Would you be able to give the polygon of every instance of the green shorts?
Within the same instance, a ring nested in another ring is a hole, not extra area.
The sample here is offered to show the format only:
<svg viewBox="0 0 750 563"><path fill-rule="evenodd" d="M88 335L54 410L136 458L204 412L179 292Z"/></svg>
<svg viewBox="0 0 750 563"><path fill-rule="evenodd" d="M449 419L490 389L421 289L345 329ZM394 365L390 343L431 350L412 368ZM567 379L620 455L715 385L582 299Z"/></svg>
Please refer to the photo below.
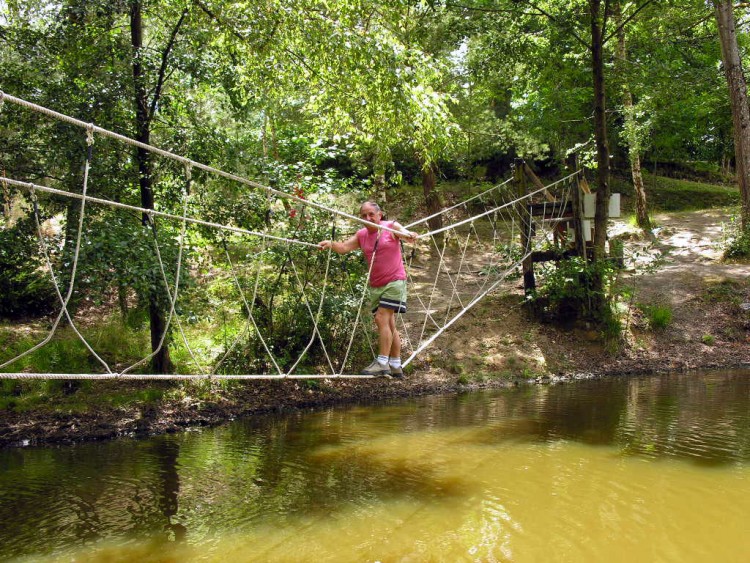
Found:
<svg viewBox="0 0 750 563"><path fill-rule="evenodd" d="M405 313L407 309L406 304L407 297L405 280L396 280L380 287L369 287L369 293L370 303L372 312L375 313L379 307L390 309L400 313Z"/></svg>

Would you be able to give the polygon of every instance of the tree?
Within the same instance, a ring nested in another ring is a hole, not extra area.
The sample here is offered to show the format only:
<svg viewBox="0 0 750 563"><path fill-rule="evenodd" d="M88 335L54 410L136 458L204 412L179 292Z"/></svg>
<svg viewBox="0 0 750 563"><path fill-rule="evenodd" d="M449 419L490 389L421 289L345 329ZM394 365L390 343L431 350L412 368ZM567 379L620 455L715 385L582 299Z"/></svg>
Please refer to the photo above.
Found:
<svg viewBox="0 0 750 563"><path fill-rule="evenodd" d="M647 198L642 176L641 161L642 139L645 135L644 128L638 121L636 115L637 109L634 103L632 92L626 77L623 81L622 95L624 126L624 136L626 140L632 180L636 197L635 209L636 213L636 223L642 230L651 236L651 224L647 209ZM626 75L625 66L627 62L626 34L620 2L615 3L615 11L618 41L617 50L617 67L621 76Z"/></svg>
<svg viewBox="0 0 750 563"><path fill-rule="evenodd" d="M214 48L227 54L222 63L233 69L233 97L239 108L253 106L266 112L271 111L278 128L283 117L295 116L310 127L313 135L326 138L334 144L352 140L361 159L370 161L375 178L382 176L394 147L405 146L416 155L428 178L438 159L446 152L458 130L449 107L449 95L442 89L443 65L421 43L421 33L432 12L431 8L402 0L385 3L336 1L322 6L314 2L301 2L292 9L278 0L259 2L240 1L219 3L202 0L199 4L216 29Z"/></svg>
<svg viewBox="0 0 750 563"><path fill-rule="evenodd" d="M166 42L161 50L158 67L153 76L150 91L147 87L146 66L144 62L146 58L143 42L144 28L142 0L131 0L129 19L132 53L132 66L135 109L136 140L147 145L151 143L151 126L160 103L163 90L170 66L170 60L175 42L188 14L188 9L183 9L170 31ZM167 330L164 308L164 300L159 298L158 283L153 283L148 295L151 342L153 355L152 362L155 373L169 373L172 368L167 341L164 337ZM153 177L152 152L138 146L136 153L141 200L141 207L148 210L154 210L154 196L152 186ZM148 213L143 213L142 224L148 227L150 219Z"/></svg>
<svg viewBox="0 0 750 563"><path fill-rule="evenodd" d="M732 4L731 0L721 0L714 3L716 17L721 47L722 61L729 91L734 134L734 141L736 160L736 175L741 197L741 227L743 232L747 232L750 227L750 107L748 106L747 87L737 42L737 37Z"/></svg>

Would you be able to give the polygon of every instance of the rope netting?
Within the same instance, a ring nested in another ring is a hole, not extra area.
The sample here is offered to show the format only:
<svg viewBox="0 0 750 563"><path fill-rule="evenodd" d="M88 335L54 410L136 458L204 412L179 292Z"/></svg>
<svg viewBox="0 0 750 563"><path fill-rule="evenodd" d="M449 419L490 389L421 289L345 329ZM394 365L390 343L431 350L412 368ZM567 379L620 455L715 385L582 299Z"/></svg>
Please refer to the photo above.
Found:
<svg viewBox="0 0 750 563"><path fill-rule="evenodd" d="M297 379L369 377L356 374L358 365L376 355L377 341L366 302L368 272L359 252L343 256L317 248L320 240L350 235L359 227L373 224L314 199L290 194L143 143L0 92L0 99L83 129L86 143L80 192L6 177L0 180L32 209L43 266L53 286L58 310L45 336L21 352L14 349L0 352L0 378L71 379ZM519 195L510 180L404 226L419 233L416 244L405 247L409 312L397 315L406 366L487 295L516 284L522 262L537 250L552 244L576 182L577 172L542 188ZM156 200L158 210L106 198L108 183L104 177L91 178L96 168L95 139L101 137L144 149L181 167L182 187L163 190L172 194ZM152 305L164 311L163 328L148 352L134 360L133 353L97 352L102 330L88 322L85 293L91 288L90 279L104 274L119 279L118 295L124 309L147 293ZM90 358L91 373L36 373L23 366L58 335L63 317ZM254 218L241 225L231 217L209 220L201 216L210 193L225 185L240 186ZM64 253L55 242L42 208L55 209L66 208L69 235ZM192 373L155 374L141 373L166 345L179 359L178 370ZM127 272L143 261L151 289L121 283ZM106 235L124 225L141 225L116 242L128 248L115 251ZM519 211L538 201L542 208L539 218L518 222ZM429 231L423 227L440 219L445 226ZM97 263L95 249L103 244L106 250ZM200 182L193 178L194 169L203 172ZM554 191L555 204L546 202ZM531 241L524 249L521 239Z"/></svg>

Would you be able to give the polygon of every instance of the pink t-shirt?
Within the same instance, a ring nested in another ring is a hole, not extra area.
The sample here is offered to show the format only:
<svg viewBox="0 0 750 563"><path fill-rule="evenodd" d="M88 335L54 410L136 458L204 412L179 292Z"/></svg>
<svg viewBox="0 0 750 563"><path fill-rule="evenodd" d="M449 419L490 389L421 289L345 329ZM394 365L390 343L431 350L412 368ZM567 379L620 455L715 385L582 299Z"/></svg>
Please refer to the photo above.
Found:
<svg viewBox="0 0 750 563"><path fill-rule="evenodd" d="M406 280L407 276L403 264L400 241L393 233L383 230L371 232L366 228L362 228L356 233L360 247L363 251L369 268L371 264L376 240L380 237L375 254L375 261L372 267L369 284L373 287L382 287L395 280ZM384 221L380 224L389 228L393 228L394 221Z"/></svg>

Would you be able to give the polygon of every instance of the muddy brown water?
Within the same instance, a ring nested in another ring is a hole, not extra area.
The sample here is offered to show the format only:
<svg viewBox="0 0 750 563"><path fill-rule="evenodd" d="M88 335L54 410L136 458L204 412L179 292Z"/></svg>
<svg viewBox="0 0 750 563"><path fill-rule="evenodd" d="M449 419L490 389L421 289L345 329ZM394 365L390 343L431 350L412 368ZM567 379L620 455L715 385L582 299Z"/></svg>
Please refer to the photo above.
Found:
<svg viewBox="0 0 750 563"><path fill-rule="evenodd" d="M219 427L142 440L129 439L73 446L0 450L0 561L410 561L750 561L750 371L605 379L601 380L417 399L384 404L256 417Z"/></svg>

